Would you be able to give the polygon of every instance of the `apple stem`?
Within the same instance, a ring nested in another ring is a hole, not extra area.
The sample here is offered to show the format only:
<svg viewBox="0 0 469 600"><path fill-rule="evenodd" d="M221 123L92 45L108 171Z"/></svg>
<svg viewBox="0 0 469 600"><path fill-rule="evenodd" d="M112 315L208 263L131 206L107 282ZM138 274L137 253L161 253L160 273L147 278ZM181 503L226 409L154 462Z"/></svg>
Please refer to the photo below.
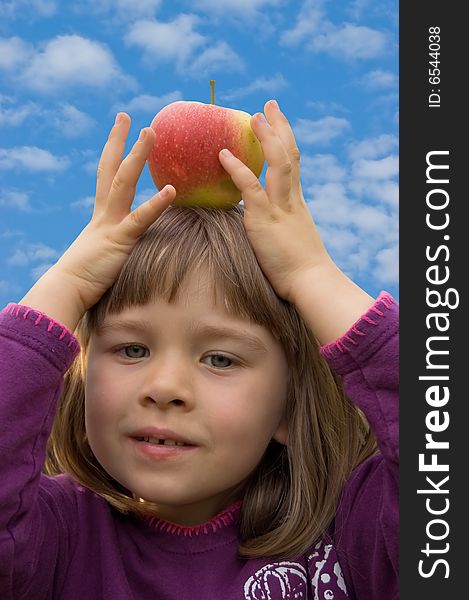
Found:
<svg viewBox="0 0 469 600"><path fill-rule="evenodd" d="M210 80L211 92L211 104L215 104L215 80Z"/></svg>

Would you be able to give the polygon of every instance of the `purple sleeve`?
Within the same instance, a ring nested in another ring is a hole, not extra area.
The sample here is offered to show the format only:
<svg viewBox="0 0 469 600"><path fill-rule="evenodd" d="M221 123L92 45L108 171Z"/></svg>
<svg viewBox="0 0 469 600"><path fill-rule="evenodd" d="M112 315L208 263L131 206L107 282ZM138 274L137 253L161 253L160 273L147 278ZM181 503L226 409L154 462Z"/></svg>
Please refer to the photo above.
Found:
<svg viewBox="0 0 469 600"><path fill-rule="evenodd" d="M380 452L355 468L343 491L334 523L333 532L334 542L344 574L350 598L373 600L394 600L398 598L399 512L399 428L399 401L398 397L399 381L399 334L398 305L389 294L382 292L368 312L339 340L322 348L321 353L335 371L341 375L347 395L365 414L377 439Z"/></svg>
<svg viewBox="0 0 469 600"><path fill-rule="evenodd" d="M64 551L63 533L66 529L54 505L59 500L51 494L52 480L41 473L45 459L47 440L50 434L58 400L63 386L63 377L79 350L77 339L66 328L39 312L21 305L9 304L0 314L0 568L0 597L5 600L27 597L46 597L54 578L54 571L58 558ZM29 589L34 579L34 590Z"/></svg>

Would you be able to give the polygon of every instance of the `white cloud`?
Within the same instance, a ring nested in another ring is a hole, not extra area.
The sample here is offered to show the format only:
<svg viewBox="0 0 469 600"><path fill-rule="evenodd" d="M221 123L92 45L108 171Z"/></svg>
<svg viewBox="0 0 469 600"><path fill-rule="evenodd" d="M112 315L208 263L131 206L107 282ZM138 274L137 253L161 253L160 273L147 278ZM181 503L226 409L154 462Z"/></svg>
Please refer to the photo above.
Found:
<svg viewBox="0 0 469 600"><path fill-rule="evenodd" d="M355 22L360 20L385 19L398 25L398 3L394 0L380 0L380 2L375 2L372 0L353 0L347 4L346 11Z"/></svg>
<svg viewBox="0 0 469 600"><path fill-rule="evenodd" d="M196 15L182 14L169 22L163 22L155 20L139 21L132 25L125 38L125 42L131 46L137 46L142 50L144 63L149 67L154 67L161 63L174 63L178 73L193 77L198 77L217 71L239 71L243 69L244 65L241 59L230 47L226 42L213 42L208 46L210 40L196 31L196 27L201 21Z"/></svg>
<svg viewBox="0 0 469 600"><path fill-rule="evenodd" d="M319 226L321 237L327 247L329 253L342 263L343 266L347 257L357 251L361 244L358 234L351 229L344 227L340 227L334 224L329 224L321 223ZM317 217L315 209L313 204L311 211L317 221Z"/></svg>
<svg viewBox="0 0 469 600"><path fill-rule="evenodd" d="M391 155L378 160L367 160L361 159L354 163L352 172L355 177L359 177L365 179L376 179L380 180L384 179L388 179L398 175L399 163L398 157L394 155Z"/></svg>
<svg viewBox="0 0 469 600"><path fill-rule="evenodd" d="M380 238L383 232L390 232L396 227L392 216L377 206L372 206L361 203L355 205L353 209L353 214L349 214L350 221L362 232L366 235L374 236L379 232Z"/></svg>
<svg viewBox="0 0 469 600"><path fill-rule="evenodd" d="M347 113L351 111L349 109L337 103L329 101L323 101L317 100L319 101L307 101L305 105L322 114L327 113L336 112Z"/></svg>
<svg viewBox="0 0 469 600"><path fill-rule="evenodd" d="M350 200L347 196L345 184L337 183L326 183L319 185L314 184L305 188L304 192L308 202L311 202L312 209L312 213L318 223L344 227L350 224Z"/></svg>
<svg viewBox="0 0 469 600"><path fill-rule="evenodd" d="M301 155L301 162L302 180L303 184L315 184L331 182L338 182L344 180L346 174L346 170L338 161L335 155L328 154L318 154L314 155Z"/></svg>
<svg viewBox="0 0 469 600"><path fill-rule="evenodd" d="M364 10L368 8L371 0L353 0L348 10L354 20L358 20L362 15Z"/></svg>
<svg viewBox="0 0 469 600"><path fill-rule="evenodd" d="M190 3L194 8L210 12L226 14L227 13L233 13L245 15L251 15L263 8L273 6L278 6L284 3L284 0L194 0Z"/></svg>
<svg viewBox="0 0 469 600"><path fill-rule="evenodd" d="M113 114L122 111L128 112L130 115L138 113L154 115L158 112L165 106L173 102L182 100L184 95L179 91L175 91L161 96L154 96L146 94L139 95L132 98L126 102L119 102L119 104L115 104L112 109Z"/></svg>
<svg viewBox="0 0 469 600"><path fill-rule="evenodd" d="M329 252L338 265L355 280L362 275L373 273L378 285L397 284L397 269L392 260L397 251L397 230L398 222L396 213L383 207L365 203L362 198L356 198L345 183L329 183L322 185L313 185L305 188L305 196L324 242ZM390 253L380 254L385 247Z"/></svg>
<svg viewBox="0 0 469 600"><path fill-rule="evenodd" d="M57 3L53 0L27 0L28 5L33 7L40 16L48 17L54 15L57 9ZM22 5L26 0L23 0Z"/></svg>
<svg viewBox="0 0 469 600"><path fill-rule="evenodd" d="M12 99L5 96L0 96L0 126L20 126L27 118L37 114L38 110L38 106L32 102L28 102L19 106L15 106L15 101Z"/></svg>
<svg viewBox="0 0 469 600"><path fill-rule="evenodd" d="M95 198L94 196L88 196L73 202L70 204L71 208L78 209L91 214L94 206Z"/></svg>
<svg viewBox="0 0 469 600"><path fill-rule="evenodd" d="M321 24L326 20L322 8L322 2L317 2L313 0L306 0L303 5L297 17L296 25L291 29L284 32L280 37L280 44L286 46L295 46L303 43L305 39L310 41L317 31L321 31Z"/></svg>
<svg viewBox="0 0 469 600"><path fill-rule="evenodd" d="M88 115L70 104L65 104L61 106L59 111L54 111L51 116L51 121L55 127L59 130L64 137L69 138L77 138L89 132L95 125L96 121Z"/></svg>
<svg viewBox="0 0 469 600"><path fill-rule="evenodd" d="M0 279L0 293L2 294L6 294L10 296L19 293L20 289L16 284L11 282L4 279Z"/></svg>
<svg viewBox="0 0 469 600"><path fill-rule="evenodd" d="M368 88L374 90L394 88L398 86L398 79L397 75L391 72L378 69L368 72L362 79L363 84Z"/></svg>
<svg viewBox="0 0 469 600"><path fill-rule="evenodd" d="M13 72L28 61L33 52L31 46L18 37L4 38L0 37L0 69Z"/></svg>
<svg viewBox="0 0 469 600"><path fill-rule="evenodd" d="M275 33L272 16L275 8L284 6L289 0L185 0L192 10L197 10L203 13L208 17L224 23L228 20L232 23L242 27L256 27L258 34L262 39Z"/></svg>
<svg viewBox="0 0 469 600"><path fill-rule="evenodd" d="M131 78L123 74L109 49L104 44L76 35L64 35L55 38L47 42L43 48L33 56L26 67L20 75L19 80L28 87L36 91L45 93L76 86L107 89L111 84L127 87L133 87L134 83Z"/></svg>
<svg viewBox="0 0 469 600"><path fill-rule="evenodd" d="M21 247L16 249L14 253L6 259L8 265L20 267L27 266L35 262L42 261L42 262L46 261L55 262L55 260L59 258L60 253L44 243L23 243Z"/></svg>
<svg viewBox="0 0 469 600"><path fill-rule="evenodd" d="M1 232L0 233L0 239L8 239L8 240L12 239L16 237L20 237L24 234L22 232L18 230L13 230L7 229Z"/></svg>
<svg viewBox="0 0 469 600"><path fill-rule="evenodd" d="M385 35L368 27L350 24L346 24L339 28L316 36L311 45L312 49L317 52L324 52L332 55L338 58L343 58L351 60L372 58L382 54L385 48L386 40Z"/></svg>
<svg viewBox="0 0 469 600"><path fill-rule="evenodd" d="M94 119L71 104L62 104L57 107L52 107L44 108L37 104L32 102L15 106L15 100L0 95L0 126L20 126L28 119L33 119L46 123L48 128L54 128L59 131L61 136L68 138L77 138L89 132L96 123Z"/></svg>
<svg viewBox="0 0 469 600"><path fill-rule="evenodd" d="M303 5L298 15L296 24L293 28L284 32L280 37L280 44L288 47L301 45L303 49L316 53L325 53L340 59L350 60L369 59L381 55L386 49L386 35L379 31L368 27L345 22L337 25L327 18L323 9L324 0L306 0Z"/></svg>
<svg viewBox="0 0 469 600"><path fill-rule="evenodd" d="M12 19L20 17L26 17L31 18L32 16L47 17L51 17L56 13L57 5L54 0L2 0L0 3L0 18L5 19Z"/></svg>
<svg viewBox="0 0 469 600"><path fill-rule="evenodd" d="M340 268L356 281L363 277L366 281L372 276L377 286L398 285L398 161L396 153L397 137L385 134L344 146L347 151L343 163L336 154L301 155L301 176L305 198L329 252Z"/></svg>
<svg viewBox="0 0 469 600"><path fill-rule="evenodd" d="M350 128L350 124L346 119L329 116L315 121L304 119L298 119L293 127L294 132L298 142L306 144L328 144L334 139L341 135Z"/></svg>
<svg viewBox="0 0 469 600"><path fill-rule="evenodd" d="M162 5L162 0L139 0L139 2L135 2L135 0L99 0L98 3L104 4L123 12L128 15L131 14L136 14L147 15L152 14ZM92 0L95 5L97 0Z"/></svg>
<svg viewBox="0 0 469 600"><path fill-rule="evenodd" d="M22 146L24 147L4 148L0 148L0 170L19 169L17 170L28 169L35 172L55 172L63 170L69 165L69 160L64 157L56 157L48 151L34 146Z"/></svg>
<svg viewBox="0 0 469 600"><path fill-rule="evenodd" d="M386 204L396 210L398 209L399 199L399 187L397 182L389 180L385 181L372 181L365 179L354 179L349 184L349 188L356 196L370 199L376 202Z"/></svg>
<svg viewBox="0 0 469 600"><path fill-rule="evenodd" d="M275 9L284 7L290 0L185 0L185 3L191 11L198 12L213 26L222 30L229 25L234 27L244 36L247 30L255 30L256 40L262 44L277 34L277 26L278 13Z"/></svg>
<svg viewBox="0 0 469 600"><path fill-rule="evenodd" d="M95 158L91 158L85 161L82 165L82 169L87 173L92 175L96 175L98 165L99 161L99 156L96 155Z"/></svg>
<svg viewBox="0 0 469 600"><path fill-rule="evenodd" d="M383 134L374 138L370 138L357 142L353 142L349 144L348 151L349 156L352 160L357 161L360 159L376 159L385 155L398 148L398 140L397 136L389 134Z"/></svg>
<svg viewBox="0 0 469 600"><path fill-rule="evenodd" d="M3 206L9 208L17 209L24 212L28 212L32 209L29 198L29 194L22 191L10 190L8 191L0 192L0 206Z"/></svg>
<svg viewBox="0 0 469 600"><path fill-rule="evenodd" d="M397 230L397 226L399 202L399 190L398 179L399 163L398 156L391 152L397 149L398 141L396 135L383 135L351 144L348 149L348 155L351 161L350 167L351 173L349 187L352 193L358 197L365 198L388 207L396 223L392 230Z"/></svg>
<svg viewBox="0 0 469 600"><path fill-rule="evenodd" d="M235 53L225 41L221 41L214 46L205 49L199 56L194 59L189 68L191 76L199 77L207 76L215 71L223 71L228 72L243 71L245 67L244 63L240 57Z"/></svg>
<svg viewBox="0 0 469 600"><path fill-rule="evenodd" d="M220 95L220 99L224 101L229 101L248 96L254 93L261 92L265 92L268 94L274 94L287 87L287 82L281 73L279 73L269 78L261 77L255 80L247 86Z"/></svg>
<svg viewBox="0 0 469 600"><path fill-rule="evenodd" d="M160 7L162 3L161 0L140 0L137 2L134 0L88 0L74 3L73 9L78 13L90 13L100 15L106 15L110 13L121 19L125 19L126 21L144 17L153 17L155 13Z"/></svg>
<svg viewBox="0 0 469 600"><path fill-rule="evenodd" d="M85 149L80 152L81 157L80 164L80 168L88 174L96 176L100 155L95 147L94 149Z"/></svg>
<svg viewBox="0 0 469 600"><path fill-rule="evenodd" d="M384 285L389 284L393 284L397 282L399 277L399 257L398 246L396 243L393 247L381 249L377 254L375 259L376 265L373 271L373 277Z"/></svg>
<svg viewBox="0 0 469 600"><path fill-rule="evenodd" d="M144 51L146 63L152 63L175 62L179 69L183 67L196 50L207 43L207 38L196 32L195 28L199 21L197 17L193 15L180 14L175 20L166 23L157 21L139 21L132 25L125 37L125 42L131 46L136 46Z"/></svg>

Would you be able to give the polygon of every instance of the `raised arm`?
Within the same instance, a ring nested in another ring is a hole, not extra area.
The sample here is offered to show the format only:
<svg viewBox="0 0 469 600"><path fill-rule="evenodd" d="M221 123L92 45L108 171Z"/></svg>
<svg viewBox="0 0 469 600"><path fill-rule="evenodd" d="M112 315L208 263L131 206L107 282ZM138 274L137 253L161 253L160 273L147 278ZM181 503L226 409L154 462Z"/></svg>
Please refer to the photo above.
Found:
<svg viewBox="0 0 469 600"><path fill-rule="evenodd" d="M138 140L124 161L123 156L130 126L130 118L126 113L120 113L103 150L97 172L96 196L93 214L90 222L64 254L37 282L22 299L20 303L43 312L73 331L82 316L104 293L113 283L137 240L160 215L174 199L176 193L173 186L167 185L160 192L132 211L130 209L135 195L136 185L154 142L155 134L151 128L143 129Z"/></svg>
<svg viewBox="0 0 469 600"><path fill-rule="evenodd" d="M286 117L278 108L274 100L265 104L266 119L260 112L251 118L251 125L262 146L268 165L265 190L251 171L238 159L222 151L219 156L223 166L243 194L246 231L261 267L278 295L295 305L301 315L321 344L326 344L340 337L373 304L373 299L346 276L332 261L320 237L303 195L300 180L300 156L293 132Z"/></svg>
<svg viewBox="0 0 469 600"><path fill-rule="evenodd" d="M46 449L63 383L63 376L78 351L78 343L72 333L81 317L113 283L138 238L159 216L175 196L174 187L166 186L167 195L160 193L130 213L136 184L154 141L154 132L150 129L136 144L126 159L122 160L130 123L129 117L124 114L120 123L115 125L104 148L98 172L96 201L92 220L58 262L42 276L18 304L9 304L0 315L0 599L7 600L15 598L44 598L53 596L54 574L59 561L64 560L74 539L67 539L68 529L76 526L74 518L65 523L59 516L67 498L57 498L57 486L52 490L52 480L42 475Z"/></svg>

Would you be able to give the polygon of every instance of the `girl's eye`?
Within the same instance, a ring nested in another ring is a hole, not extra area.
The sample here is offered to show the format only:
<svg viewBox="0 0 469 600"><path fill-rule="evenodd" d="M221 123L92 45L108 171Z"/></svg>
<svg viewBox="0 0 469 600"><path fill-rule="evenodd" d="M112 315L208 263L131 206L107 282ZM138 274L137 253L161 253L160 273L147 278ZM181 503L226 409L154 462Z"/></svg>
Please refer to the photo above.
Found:
<svg viewBox="0 0 469 600"><path fill-rule="evenodd" d="M118 353L124 354L125 358L134 359L138 359L144 357L147 350L145 347L137 344L131 344L118 349Z"/></svg>
<svg viewBox="0 0 469 600"><path fill-rule="evenodd" d="M232 366L234 363L233 359L229 358L229 357L222 354L211 354L205 358L210 360L210 366L217 368L226 368Z"/></svg>

